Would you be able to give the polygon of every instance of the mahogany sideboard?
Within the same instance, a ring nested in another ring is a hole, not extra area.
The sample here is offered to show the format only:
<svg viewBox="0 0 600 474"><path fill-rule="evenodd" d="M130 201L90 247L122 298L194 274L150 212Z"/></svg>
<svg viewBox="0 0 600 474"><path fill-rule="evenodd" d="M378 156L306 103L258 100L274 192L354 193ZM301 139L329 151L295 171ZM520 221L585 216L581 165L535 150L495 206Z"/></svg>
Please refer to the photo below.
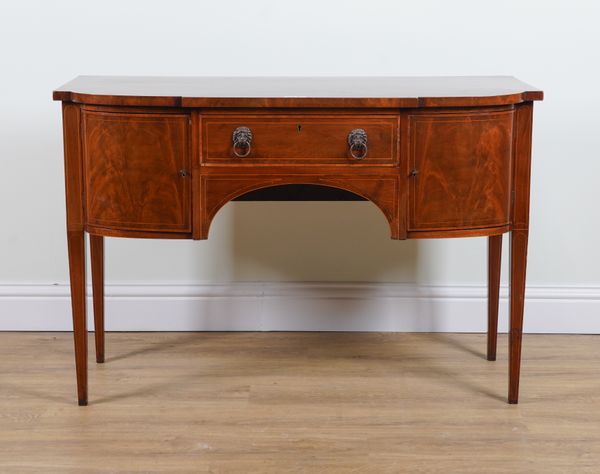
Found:
<svg viewBox="0 0 600 474"><path fill-rule="evenodd" d="M389 223L391 239L442 238L488 236L488 322L487 359L495 361L496 351L502 233L510 232L510 307L508 403L518 403L529 214L530 167L533 101L542 100L543 92L511 77L417 77L329 78L117 77L81 76L54 91L53 99L62 101L68 249L79 406L88 404L85 260L85 233L89 233L97 362L104 362L104 237L179 239L206 239L214 216L225 203L255 190L286 185L316 185L348 191L376 204Z"/></svg>

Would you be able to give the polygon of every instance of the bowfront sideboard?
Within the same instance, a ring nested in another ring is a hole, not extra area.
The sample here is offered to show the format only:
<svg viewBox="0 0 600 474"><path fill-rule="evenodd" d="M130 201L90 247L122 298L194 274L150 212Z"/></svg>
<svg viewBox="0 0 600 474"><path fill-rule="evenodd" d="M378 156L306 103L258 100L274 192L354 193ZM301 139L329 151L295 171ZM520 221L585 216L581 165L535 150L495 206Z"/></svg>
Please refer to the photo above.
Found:
<svg viewBox="0 0 600 474"><path fill-rule="evenodd" d="M54 91L53 98L62 102L68 246L78 397L80 406L88 404L85 260L85 232L90 235L90 245L97 363L104 361L104 237L179 239L207 239L213 218L225 203L261 189L294 185L335 188L371 201L388 219L391 239L488 237L488 360L496 359L496 350L502 235L510 231L509 404L518 402L529 214L530 167L533 101L543 99L543 92L511 77L282 78L223 78L111 77L81 76Z"/></svg>

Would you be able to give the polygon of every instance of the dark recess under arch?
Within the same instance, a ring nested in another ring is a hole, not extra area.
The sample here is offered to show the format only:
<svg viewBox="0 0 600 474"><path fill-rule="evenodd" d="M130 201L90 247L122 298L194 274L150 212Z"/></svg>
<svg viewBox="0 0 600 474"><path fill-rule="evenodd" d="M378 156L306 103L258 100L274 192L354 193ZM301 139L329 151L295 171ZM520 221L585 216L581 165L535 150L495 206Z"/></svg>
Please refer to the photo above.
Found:
<svg viewBox="0 0 600 474"><path fill-rule="evenodd" d="M237 197L233 201L367 201L364 197L358 195L346 190L329 186L310 184L283 184L254 190Z"/></svg>

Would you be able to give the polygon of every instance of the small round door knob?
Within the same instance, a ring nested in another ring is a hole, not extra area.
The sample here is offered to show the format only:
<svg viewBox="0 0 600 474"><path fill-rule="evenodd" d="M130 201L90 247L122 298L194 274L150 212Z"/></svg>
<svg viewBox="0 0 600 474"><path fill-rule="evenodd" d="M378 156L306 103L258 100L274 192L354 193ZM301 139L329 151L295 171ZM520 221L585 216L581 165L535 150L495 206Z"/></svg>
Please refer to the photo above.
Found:
<svg viewBox="0 0 600 474"><path fill-rule="evenodd" d="M232 137L232 141L233 145L232 148L234 155L241 158L247 157L251 152L251 146L253 137L252 132L250 128L243 126L241 126L236 128L233 132Z"/></svg>
<svg viewBox="0 0 600 474"><path fill-rule="evenodd" d="M361 160L367 157L368 149L368 144L367 146L368 138L365 129L354 129L350 132L348 136L348 140L349 152L351 157L357 160Z"/></svg>

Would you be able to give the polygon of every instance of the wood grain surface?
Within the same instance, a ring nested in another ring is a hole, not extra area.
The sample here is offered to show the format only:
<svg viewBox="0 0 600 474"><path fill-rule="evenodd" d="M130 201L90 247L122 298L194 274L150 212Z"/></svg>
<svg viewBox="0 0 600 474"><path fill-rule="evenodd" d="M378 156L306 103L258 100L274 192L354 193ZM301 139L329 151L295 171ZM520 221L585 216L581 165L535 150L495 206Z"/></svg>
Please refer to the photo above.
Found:
<svg viewBox="0 0 600 474"><path fill-rule="evenodd" d="M399 204L396 198L398 192L399 180L396 173L382 171L375 173L368 167L363 167L360 172L350 173L338 169L321 167L320 173L307 169L302 172L291 167L287 170L280 168L281 172L277 173L272 169L262 172L250 168L246 173L242 173L238 170L224 170L220 168L214 168L213 172L204 174L201 181L198 207L204 210L200 216L201 221L198 237L204 239L208 238L210 225L218 210L228 202L244 193L258 189L276 185L295 183L300 184L315 184L335 187L350 191L371 201L379 208L386 218L390 226L390 236L394 239L403 238L404 232L399 214Z"/></svg>
<svg viewBox="0 0 600 474"><path fill-rule="evenodd" d="M103 363L105 359L105 345L104 292L104 236L89 235L90 245L90 260L93 294L94 333L95 337L96 363Z"/></svg>
<svg viewBox="0 0 600 474"><path fill-rule="evenodd" d="M509 403L518 402L529 216L529 199L533 100L542 100L542 92L511 77L345 78L154 78L88 76L78 78L55 91L54 98L63 101L67 222L79 404L87 404L85 302L85 261L84 230L92 235L93 284L95 291L97 361L104 360L102 281L103 277L102 236L126 237L207 239L212 219L224 204L249 192L281 185L320 185L348 191L371 201L385 214L393 239L487 236L496 244L502 233L511 231L511 263ZM497 288L500 248L491 251L488 358L494 359ZM348 133L356 127L367 131L370 152L361 162L349 159ZM242 126L253 128L252 148L232 142L233 129ZM239 148L250 151L247 158L235 157L233 151Z"/></svg>
<svg viewBox="0 0 600 474"><path fill-rule="evenodd" d="M84 110L83 125L87 223L91 225L134 230L187 232L191 230L190 206L191 202L191 161L189 137L190 120L189 115L160 113L153 114L102 112Z"/></svg>
<svg viewBox="0 0 600 474"><path fill-rule="evenodd" d="M487 353L487 361L496 361L497 347L498 317L499 305L499 294L501 279L502 234L488 237L488 330Z"/></svg>
<svg viewBox="0 0 600 474"><path fill-rule="evenodd" d="M398 137L399 115L374 115L358 114L329 116L325 113L314 115L299 113L225 115L208 113L202 115L202 162L208 164L230 164L240 166L289 163L298 164L340 164L362 166L377 164L395 165L398 161ZM232 152L232 132L239 126L249 127L253 134L251 154L244 158L235 157ZM348 136L351 131L359 128L365 130L368 137L368 153L364 159L357 160L350 157L348 147Z"/></svg>
<svg viewBox="0 0 600 474"><path fill-rule="evenodd" d="M87 104L129 106L196 107L400 107L478 106L511 104L543 99L543 92L513 77L507 76L344 77L156 77L116 76L80 76L53 91L53 99Z"/></svg>
<svg viewBox="0 0 600 474"><path fill-rule="evenodd" d="M506 390L507 336L499 335L498 363L486 362L486 335L341 333L108 333L107 363L89 367L93 395L86 410L75 406L71 333L0 333L0 472L7 473L244 473L328 473L597 474L600 463L600 336L524 335L522 395L519 406L503 404Z"/></svg>
<svg viewBox="0 0 600 474"><path fill-rule="evenodd" d="M491 227L508 224L510 217L510 184L514 109L484 109L468 111L438 111L434 113L410 113L409 118L410 149L408 159L411 172L409 199L409 230L431 230L464 227Z"/></svg>

